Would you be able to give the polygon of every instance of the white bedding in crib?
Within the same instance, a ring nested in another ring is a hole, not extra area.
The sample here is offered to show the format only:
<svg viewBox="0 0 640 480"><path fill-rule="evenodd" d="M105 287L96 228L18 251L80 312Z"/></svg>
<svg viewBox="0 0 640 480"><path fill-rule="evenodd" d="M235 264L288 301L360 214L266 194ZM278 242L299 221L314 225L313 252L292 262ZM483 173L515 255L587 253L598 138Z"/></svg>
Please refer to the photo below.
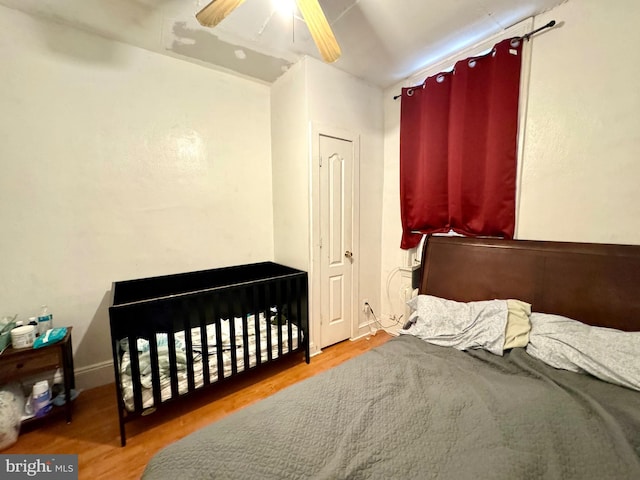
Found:
<svg viewBox="0 0 640 480"><path fill-rule="evenodd" d="M237 372L256 366L257 361L256 346L256 329L254 316L250 314L247 318L247 327L249 358L249 365L245 367L244 356L245 348L243 336L243 325L242 318L235 318L234 325ZM149 344L146 339L138 339L137 345L142 393L143 408L149 408L154 405ZM168 335L162 333L156 335L162 401L171 398ZM125 351L120 364L121 384L125 406L129 411L134 411L133 384L131 374L131 365L130 350L125 339L122 344ZM188 389L187 355L184 330L175 334L178 387L179 394L187 393ZM278 325L269 323L261 312L259 320L260 355L262 363L268 360L267 341L267 329L271 329L272 358L278 358ZM192 341L194 356L193 361L195 387L199 389L204 383L203 372L201 331L199 327L191 330ZM232 372L232 364L230 322L223 319L221 329L224 377L230 376ZM218 377L215 325L207 325L207 340L209 356L209 366L210 382L216 381ZM283 354L290 350L287 324L282 324L281 329ZM298 327L292 323L292 349L298 345Z"/></svg>

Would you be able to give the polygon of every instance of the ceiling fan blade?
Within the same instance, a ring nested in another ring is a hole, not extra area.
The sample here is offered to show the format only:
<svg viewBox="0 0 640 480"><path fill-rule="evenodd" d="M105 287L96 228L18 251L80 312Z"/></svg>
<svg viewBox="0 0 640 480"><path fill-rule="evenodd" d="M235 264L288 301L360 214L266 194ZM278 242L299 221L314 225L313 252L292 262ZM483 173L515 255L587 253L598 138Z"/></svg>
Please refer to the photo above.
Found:
<svg viewBox="0 0 640 480"><path fill-rule="evenodd" d="M322 57L326 62L331 63L337 60L341 54L340 48L322 9L317 0L296 0L296 3L308 27L312 37Z"/></svg>
<svg viewBox="0 0 640 480"><path fill-rule="evenodd" d="M213 0L198 12L196 15L198 22L203 26L214 27L230 14L233 10L243 3L246 0Z"/></svg>

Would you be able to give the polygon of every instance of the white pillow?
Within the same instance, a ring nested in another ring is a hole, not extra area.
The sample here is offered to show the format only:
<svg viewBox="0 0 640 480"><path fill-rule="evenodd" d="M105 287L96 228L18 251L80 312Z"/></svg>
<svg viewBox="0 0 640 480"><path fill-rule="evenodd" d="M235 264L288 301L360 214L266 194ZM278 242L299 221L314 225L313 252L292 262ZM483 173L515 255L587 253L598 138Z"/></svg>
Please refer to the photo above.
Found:
<svg viewBox="0 0 640 480"><path fill-rule="evenodd" d="M529 337L529 343L526 348L527 353L554 367L580 373L588 373L602 380L640 391L640 332L625 332L614 329L590 326L563 316L533 312L530 318L532 328Z"/></svg>
<svg viewBox="0 0 640 480"><path fill-rule="evenodd" d="M428 295L419 295L406 303L415 311L410 317L411 327L399 331L400 334L411 334L428 342L438 345L452 347L460 350L477 349L484 349L497 355L502 355L505 341L505 331L507 323L508 309L506 300L494 300L463 303Z"/></svg>

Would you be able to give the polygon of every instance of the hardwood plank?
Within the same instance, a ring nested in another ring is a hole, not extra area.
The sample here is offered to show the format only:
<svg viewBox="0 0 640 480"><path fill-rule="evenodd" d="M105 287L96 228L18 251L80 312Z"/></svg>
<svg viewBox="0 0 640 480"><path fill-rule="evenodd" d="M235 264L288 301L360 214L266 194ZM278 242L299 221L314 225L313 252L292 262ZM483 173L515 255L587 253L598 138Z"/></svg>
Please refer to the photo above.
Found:
<svg viewBox="0 0 640 480"><path fill-rule="evenodd" d="M79 479L99 479L104 478L131 479L140 477L149 459L164 446L241 408L256 402L288 386L331 368L387 341L391 336L383 331L355 341L345 341L325 349L322 354L312 357L310 365L305 364L301 356L294 356L266 369L262 372L248 373L244 377L175 404L174 408L161 411L127 424L127 447L120 447L118 420L114 383L82 392L74 403L73 422L66 425L63 415L47 419L36 429L21 433L16 444L4 450L2 454L79 454Z"/></svg>

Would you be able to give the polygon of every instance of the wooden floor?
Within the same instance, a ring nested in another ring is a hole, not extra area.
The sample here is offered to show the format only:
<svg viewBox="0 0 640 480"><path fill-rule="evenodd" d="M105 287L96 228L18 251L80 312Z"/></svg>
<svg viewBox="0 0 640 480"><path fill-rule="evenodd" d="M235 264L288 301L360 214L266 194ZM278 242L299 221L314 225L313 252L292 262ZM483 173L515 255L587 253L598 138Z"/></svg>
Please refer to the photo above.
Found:
<svg viewBox="0 0 640 480"><path fill-rule="evenodd" d="M310 365L305 364L301 355L284 360L278 365L259 373L251 373L240 379L202 393L195 398L176 403L170 412L161 411L127 424L127 446L120 447L115 391L115 386L111 384L82 392L74 403L73 420L71 424L66 424L63 417L47 419L37 429L21 433L17 443L1 453L6 454L78 454L80 479L139 479L150 457L164 446L236 410L268 396L292 384L328 369L383 343L391 337L382 330L376 334L354 341L346 341L325 349L322 354L312 357Z"/></svg>

